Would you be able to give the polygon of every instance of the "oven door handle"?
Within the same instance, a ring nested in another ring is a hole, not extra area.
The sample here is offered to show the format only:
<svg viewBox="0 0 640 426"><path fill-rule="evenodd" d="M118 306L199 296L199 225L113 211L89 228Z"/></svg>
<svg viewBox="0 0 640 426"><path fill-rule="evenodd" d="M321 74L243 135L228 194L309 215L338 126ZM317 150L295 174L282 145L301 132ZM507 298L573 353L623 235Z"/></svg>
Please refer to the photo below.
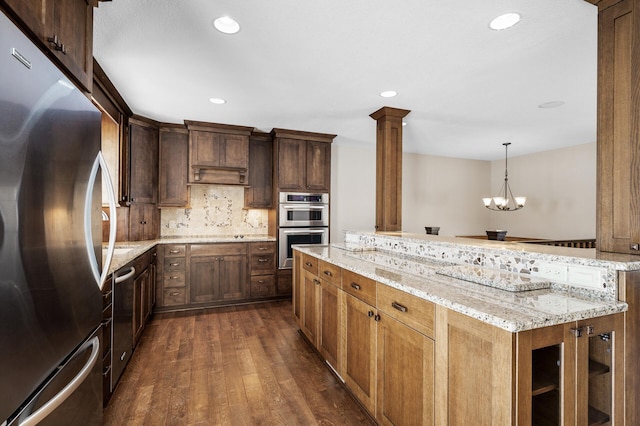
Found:
<svg viewBox="0 0 640 426"><path fill-rule="evenodd" d="M300 211L319 210L324 210L326 206L307 206L303 207L299 206L291 206L285 205L280 207L284 208L282 209L289 210Z"/></svg>
<svg viewBox="0 0 640 426"><path fill-rule="evenodd" d="M325 230L309 230L305 231L297 230L283 230L284 234L296 235L303 234L319 234L324 233L327 231Z"/></svg>

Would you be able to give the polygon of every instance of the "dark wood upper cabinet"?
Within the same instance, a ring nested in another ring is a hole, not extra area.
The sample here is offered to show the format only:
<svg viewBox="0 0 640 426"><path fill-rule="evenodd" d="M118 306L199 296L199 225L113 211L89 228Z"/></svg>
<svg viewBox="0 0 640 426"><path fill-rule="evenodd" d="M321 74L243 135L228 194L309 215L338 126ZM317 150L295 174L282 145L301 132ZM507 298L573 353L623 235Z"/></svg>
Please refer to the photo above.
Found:
<svg viewBox="0 0 640 426"><path fill-rule="evenodd" d="M93 8L98 4L97 0L3 0L29 30L33 39L47 48L50 56L59 63L82 88L88 92L92 92L93 66Z"/></svg>
<svg viewBox="0 0 640 426"><path fill-rule="evenodd" d="M249 187L245 188L245 208L271 208L273 205L273 143L271 137L268 133L258 132L253 132L250 137L249 144L249 170L248 179Z"/></svg>
<svg viewBox="0 0 640 426"><path fill-rule="evenodd" d="M191 121L184 121L189 131L189 183L201 183L239 185L248 185L249 156L249 136L254 128L249 127Z"/></svg>
<svg viewBox="0 0 640 426"><path fill-rule="evenodd" d="M129 203L157 204L158 195L158 146L159 132L157 127L144 121L134 119L130 119L130 136L129 140L130 150L130 159L129 170L130 174L129 189Z"/></svg>
<svg viewBox="0 0 640 426"><path fill-rule="evenodd" d="M279 191L330 191L331 152L331 143L336 135L278 129L273 129L271 133L275 141L277 153L277 183Z"/></svg>
<svg viewBox="0 0 640 426"><path fill-rule="evenodd" d="M160 213L156 205L152 204L133 204L128 208L129 212L129 241L135 241L150 240L159 238L159 231Z"/></svg>
<svg viewBox="0 0 640 426"><path fill-rule="evenodd" d="M159 139L159 173L158 204L161 207L182 207L189 205L189 190L187 185L188 177L188 149L189 143L188 132L184 126L177 126L173 127L164 127L160 128Z"/></svg>

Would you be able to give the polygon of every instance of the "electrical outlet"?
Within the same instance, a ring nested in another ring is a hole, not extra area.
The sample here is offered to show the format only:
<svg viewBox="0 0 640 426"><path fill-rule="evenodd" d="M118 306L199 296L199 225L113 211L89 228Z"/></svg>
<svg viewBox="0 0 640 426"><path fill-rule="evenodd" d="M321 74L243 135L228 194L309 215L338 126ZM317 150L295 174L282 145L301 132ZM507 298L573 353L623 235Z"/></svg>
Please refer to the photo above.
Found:
<svg viewBox="0 0 640 426"><path fill-rule="evenodd" d="M578 285L584 287L602 290L602 277L603 271L599 269L595 268L580 266L569 266L568 271L568 282L571 284Z"/></svg>
<svg viewBox="0 0 640 426"><path fill-rule="evenodd" d="M538 276L554 281L559 282L567 282L568 270L567 265L563 264L553 263L540 262L538 268Z"/></svg>

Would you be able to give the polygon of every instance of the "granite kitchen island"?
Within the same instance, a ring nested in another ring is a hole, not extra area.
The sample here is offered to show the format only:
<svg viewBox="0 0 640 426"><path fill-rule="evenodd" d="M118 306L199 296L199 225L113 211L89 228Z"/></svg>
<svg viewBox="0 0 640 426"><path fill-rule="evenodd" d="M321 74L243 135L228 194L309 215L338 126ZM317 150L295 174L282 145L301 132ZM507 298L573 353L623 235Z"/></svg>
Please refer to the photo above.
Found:
<svg viewBox="0 0 640 426"><path fill-rule="evenodd" d="M575 421L621 421L624 417L625 373L625 346L624 323L628 304L619 299L619 272L640 270L640 263L632 256L604 255L591 250L480 241L425 235L348 232L342 245L296 247L294 265L294 315L304 335L354 395L379 423L472 424L565 424Z"/></svg>

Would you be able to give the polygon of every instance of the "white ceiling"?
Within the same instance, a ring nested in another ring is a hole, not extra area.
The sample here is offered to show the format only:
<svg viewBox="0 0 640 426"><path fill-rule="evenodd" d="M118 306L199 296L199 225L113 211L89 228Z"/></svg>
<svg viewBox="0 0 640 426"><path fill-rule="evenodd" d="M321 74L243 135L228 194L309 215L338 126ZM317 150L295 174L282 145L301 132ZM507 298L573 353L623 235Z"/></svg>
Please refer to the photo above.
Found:
<svg viewBox="0 0 640 426"><path fill-rule="evenodd" d="M337 134L336 143L375 144L375 123L368 115L384 105L411 110L403 131L404 151L482 160L501 159L504 155L503 142L512 142L508 155L513 156L596 141L597 8L582 0L322 0L115 0L101 3L94 13L94 55L134 113L164 122L182 123L184 119L250 126L269 132L273 127ZM487 25L498 14L514 11L522 14L522 21L507 31L491 31ZM212 28L213 19L226 14L240 22L241 30L237 35L225 35ZM561 108L539 109L538 104L560 100L566 102ZM380 98L379 92L392 89L399 93L395 98ZM227 103L219 106L208 102L211 97L225 98Z"/></svg>

